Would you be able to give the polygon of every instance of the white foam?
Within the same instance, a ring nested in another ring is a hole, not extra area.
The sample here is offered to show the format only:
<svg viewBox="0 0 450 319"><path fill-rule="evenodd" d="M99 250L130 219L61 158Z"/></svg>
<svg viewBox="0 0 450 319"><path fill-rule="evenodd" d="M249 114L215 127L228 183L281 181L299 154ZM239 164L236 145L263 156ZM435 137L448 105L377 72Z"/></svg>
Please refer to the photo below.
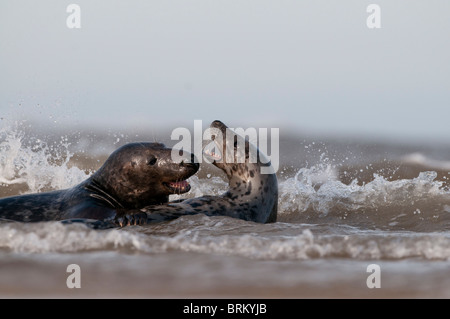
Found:
<svg viewBox="0 0 450 319"><path fill-rule="evenodd" d="M319 258L347 258L363 260L374 259L391 259L420 258L430 260L443 260L450 259L450 238L443 234L436 234L366 231L357 230L346 234L320 234L314 225L304 226L297 226L297 235L288 235L271 234L271 230L283 226L278 224L261 225L223 217L188 216L165 225L171 230L161 234L153 234L158 232L157 227L149 226L99 231L90 229L82 225L63 225L57 222L30 224L15 223L0 225L0 249L17 253L68 253L98 251L111 251L131 253L158 254L174 251L238 256L255 259L268 260L301 260Z"/></svg>
<svg viewBox="0 0 450 319"><path fill-rule="evenodd" d="M145 241L140 234L135 234L118 230L98 231L90 229L81 224L65 225L58 222L44 222L42 223L11 223L0 225L0 249L6 249L15 252L38 253L61 252L75 252L97 250L102 250L126 248L131 249L144 249Z"/></svg>
<svg viewBox="0 0 450 319"><path fill-rule="evenodd" d="M342 208L350 212L363 208L374 209L392 206L405 205L409 206L413 203L428 198L450 198L450 194L442 188L443 184L441 181L436 181L437 173L433 171L427 172L421 172L417 178L389 181L382 176L375 174L373 181L359 186L356 179L348 185L344 184L337 179L335 172L326 165L319 164L309 168L301 168L296 175L279 184L279 214L301 213L311 209L322 215L327 215L332 208ZM319 174L321 181L325 172L328 177L322 184L315 183L315 175Z"/></svg>
<svg viewBox="0 0 450 319"><path fill-rule="evenodd" d="M60 252L67 253L97 250L110 250L150 254L176 251L243 256L248 258L276 260L291 259L328 258L337 257L363 259L400 259L405 258L450 259L450 238L444 234L404 233L373 231L337 233L318 233L315 225L281 224L261 225L228 218L211 218L203 216L187 216L163 225L100 231L92 230L82 225L63 225L57 222L30 224L12 223L0 224L0 249L13 252L38 253ZM409 212L395 210L383 220L379 221L377 226L399 227L414 217L421 221L427 213L423 207L416 207L415 203L426 200L430 203L439 202L443 214L448 214L450 205L450 193L442 188L442 182L436 180L437 172L421 172L418 178L390 181L379 175L374 175L374 180L361 186L355 181L347 185L339 181L336 167L324 161L311 167L299 169L295 175L279 183L279 221L289 215L298 218L297 222L305 222L301 217L307 211L326 218L332 211L346 212L349 219L358 214L361 209L376 212L398 207L411 208ZM25 144L20 130L8 128L0 131L0 182L7 184L26 184L30 192L38 192L47 189L60 189L70 187L86 179L88 175L84 171L68 165L71 155L64 140L53 149L44 142L36 140L31 145ZM218 177L203 179L194 176L189 179L193 190L182 196L173 196L171 199L223 194L227 189L227 182ZM434 222L437 230L443 227L438 222Z"/></svg>
<svg viewBox="0 0 450 319"><path fill-rule="evenodd" d="M5 127L0 130L0 183L5 185L22 184L26 184L29 193L39 192L44 190L69 188L81 182L89 176L86 172L76 167L69 167L68 164L73 154L69 152L67 142L63 139L56 147L51 147L46 143L39 140L35 140L29 145L24 145L24 133L17 127Z"/></svg>

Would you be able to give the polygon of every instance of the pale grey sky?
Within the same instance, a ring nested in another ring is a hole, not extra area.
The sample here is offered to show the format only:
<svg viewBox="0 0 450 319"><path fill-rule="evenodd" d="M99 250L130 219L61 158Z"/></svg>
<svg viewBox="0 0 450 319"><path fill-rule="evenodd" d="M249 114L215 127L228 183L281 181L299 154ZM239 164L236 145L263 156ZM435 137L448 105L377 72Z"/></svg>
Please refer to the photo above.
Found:
<svg viewBox="0 0 450 319"><path fill-rule="evenodd" d="M209 121L216 119L244 127L259 125L296 128L305 132L324 134L348 134L416 139L446 139L450 134L450 0L333 1L277 0L96 0L63 1L59 0L1 0L0 5L0 111L2 117L28 118L38 116L46 123L51 115L62 125L98 125L104 127L153 127L170 125L179 121L193 125L194 118ZM81 6L81 29L69 29L66 25L66 8L71 2ZM371 2L381 6L381 29L368 29L366 8Z"/></svg>

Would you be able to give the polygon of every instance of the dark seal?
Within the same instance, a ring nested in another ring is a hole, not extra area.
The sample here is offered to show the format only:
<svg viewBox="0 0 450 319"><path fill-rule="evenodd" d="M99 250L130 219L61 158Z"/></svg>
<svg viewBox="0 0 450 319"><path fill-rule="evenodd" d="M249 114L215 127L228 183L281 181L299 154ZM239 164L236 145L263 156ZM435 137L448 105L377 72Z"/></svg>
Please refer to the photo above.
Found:
<svg viewBox="0 0 450 319"><path fill-rule="evenodd" d="M222 138L214 137L213 147L204 147L204 153L214 165L226 173L229 181L229 190L221 196L205 196L189 199L183 201L161 205L151 205L139 210L131 210L119 212L115 217L109 219L109 223L121 226L130 225L140 225L174 219L184 215L203 214L210 216L227 216L262 223L276 222L277 216L278 190L277 177L270 163L257 147L237 135L230 141L226 136L229 131L226 125L219 121L214 121L211 125L212 129L219 131ZM250 154L257 154L257 160L252 162ZM266 168L271 173L262 173L262 167ZM246 155L239 160L238 154ZM239 147L246 147L239 151Z"/></svg>
<svg viewBox="0 0 450 319"><path fill-rule="evenodd" d="M171 154L172 150L159 143L131 143L121 147L111 154L102 167L90 177L78 185L70 189L34 194L9 197L0 199L0 219L26 222L55 221L63 220L78 221L96 220L100 221L114 219L119 211L123 214L125 212L143 208L150 205L159 205L167 203L170 194L180 194L190 191L190 186L186 180L200 169L192 154L190 161L173 162Z"/></svg>

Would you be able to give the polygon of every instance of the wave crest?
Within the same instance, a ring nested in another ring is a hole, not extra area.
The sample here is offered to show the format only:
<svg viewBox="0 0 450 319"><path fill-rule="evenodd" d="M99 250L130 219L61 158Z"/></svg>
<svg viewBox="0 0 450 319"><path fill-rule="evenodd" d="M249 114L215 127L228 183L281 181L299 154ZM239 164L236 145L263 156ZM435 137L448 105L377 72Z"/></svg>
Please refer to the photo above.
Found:
<svg viewBox="0 0 450 319"><path fill-rule="evenodd" d="M8 251L24 253L69 253L99 251L111 251L128 253L158 254L176 251L237 256L261 260L300 260L320 258L348 258L362 260L380 259L385 260L396 260L410 258L419 258L429 260L450 260L450 238L443 234L437 234L367 231L350 228L342 229L346 234L326 230L317 225L290 225L291 235L282 234L278 231L286 225L281 224L263 225L222 217L198 216L184 217L166 224L166 228L151 225L103 231L92 230L82 225L65 225L55 222L28 224L12 223L0 226L0 249Z"/></svg>

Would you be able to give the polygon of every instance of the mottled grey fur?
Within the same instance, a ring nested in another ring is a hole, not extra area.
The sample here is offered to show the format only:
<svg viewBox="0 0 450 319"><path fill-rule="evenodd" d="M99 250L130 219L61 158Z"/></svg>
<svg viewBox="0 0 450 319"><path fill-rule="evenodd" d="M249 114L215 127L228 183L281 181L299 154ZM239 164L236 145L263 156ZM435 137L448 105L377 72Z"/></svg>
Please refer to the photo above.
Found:
<svg viewBox="0 0 450 319"><path fill-rule="evenodd" d="M261 174L262 161L260 160L264 155L259 153L258 163L249 163L248 154L249 150L257 150L255 146L246 141L246 158L245 163L236 163L236 159L231 163L227 163L223 157L223 163L213 162L213 164L225 172L229 180L229 190L221 196L206 196L185 200L180 202L149 206L140 210L126 211L121 211L110 221L121 226L128 225L139 225L173 219L186 215L190 215L202 213L211 216L227 216L262 223L276 222L277 216L278 186L276 174ZM221 121L214 121L210 127L221 130L224 141L227 127ZM216 140L217 147L222 148L222 155L231 150L236 151L235 147L225 149L226 143Z"/></svg>
<svg viewBox="0 0 450 319"><path fill-rule="evenodd" d="M225 172L229 180L229 190L221 196L205 196L174 202L167 202L168 196L167 189L159 188L163 181L185 180L198 170L198 164L188 163L173 163L168 154L169 150L160 144L130 144L114 152L101 169L84 182L72 189L45 193L11 197L0 200L0 219L27 221L61 220L65 223L81 222L95 228L106 228L130 225L139 225L170 220L186 215L203 214L210 216L227 216L262 223L276 222L277 216L278 186L276 174L261 174L261 167L271 165L261 160L265 155L260 153L255 146L245 140L246 154L245 162L237 163L236 158L230 163L226 162L226 151L235 153L237 143L230 147L226 147L225 139L227 127L220 121L214 121L210 127L220 130L223 136L222 142L217 138L213 141L222 152L222 162L214 161L213 164ZM148 164L153 155L158 157L159 172L156 176L149 173ZM249 151L256 151L258 155L257 163L249 163Z"/></svg>
<svg viewBox="0 0 450 319"><path fill-rule="evenodd" d="M184 162L176 163L172 161L172 150L159 143L131 143L123 146L111 154L102 167L89 178L73 188L49 192L9 197L0 199L0 219L28 222L79 219L107 220L116 217L117 212L143 208L150 205L167 203L170 194L189 191L189 186L182 190L170 188L169 183L184 180L197 172L199 164L194 162L193 155L190 163Z"/></svg>

